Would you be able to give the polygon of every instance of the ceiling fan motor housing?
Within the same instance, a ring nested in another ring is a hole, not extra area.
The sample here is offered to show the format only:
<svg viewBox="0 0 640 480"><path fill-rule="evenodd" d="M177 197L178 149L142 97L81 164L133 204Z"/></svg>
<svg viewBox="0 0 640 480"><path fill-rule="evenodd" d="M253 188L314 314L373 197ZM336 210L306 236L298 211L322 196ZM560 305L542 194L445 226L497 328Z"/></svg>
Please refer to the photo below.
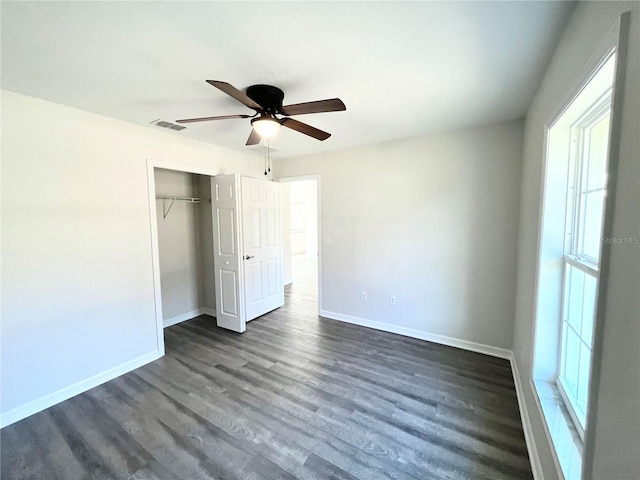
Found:
<svg viewBox="0 0 640 480"><path fill-rule="evenodd" d="M279 113L283 104L284 92L279 88L269 85L264 85L261 84L257 85L253 85L247 88L246 92L247 96L263 107L264 111L272 114Z"/></svg>

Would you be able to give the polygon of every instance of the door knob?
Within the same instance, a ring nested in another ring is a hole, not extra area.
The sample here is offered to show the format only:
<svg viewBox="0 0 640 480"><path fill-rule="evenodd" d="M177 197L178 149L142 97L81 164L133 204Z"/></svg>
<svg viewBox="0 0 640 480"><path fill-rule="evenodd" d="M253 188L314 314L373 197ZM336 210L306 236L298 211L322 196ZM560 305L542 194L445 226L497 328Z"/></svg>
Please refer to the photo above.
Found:
<svg viewBox="0 0 640 480"><path fill-rule="evenodd" d="M246 255L244 258L246 259L244 260L248 260L255 257L255 256Z"/></svg>

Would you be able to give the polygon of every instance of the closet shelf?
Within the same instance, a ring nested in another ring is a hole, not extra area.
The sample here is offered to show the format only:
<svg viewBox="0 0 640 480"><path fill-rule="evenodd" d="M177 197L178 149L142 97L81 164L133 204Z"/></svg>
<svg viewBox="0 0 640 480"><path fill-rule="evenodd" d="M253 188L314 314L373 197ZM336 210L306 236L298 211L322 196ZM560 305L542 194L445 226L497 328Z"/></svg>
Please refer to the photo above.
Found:
<svg viewBox="0 0 640 480"><path fill-rule="evenodd" d="M163 219L165 219L169 213L175 201L183 201L196 204L200 203L203 199L195 197L175 196L161 195L157 195L155 199L170 200L168 207L165 207L165 202L163 202Z"/></svg>

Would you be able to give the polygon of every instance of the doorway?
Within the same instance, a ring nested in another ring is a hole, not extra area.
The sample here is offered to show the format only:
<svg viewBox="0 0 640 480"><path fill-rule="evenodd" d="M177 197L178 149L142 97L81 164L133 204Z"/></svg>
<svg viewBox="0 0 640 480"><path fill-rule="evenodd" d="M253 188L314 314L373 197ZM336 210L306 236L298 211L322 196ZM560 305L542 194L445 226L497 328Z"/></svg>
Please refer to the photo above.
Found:
<svg viewBox="0 0 640 480"><path fill-rule="evenodd" d="M320 180L318 175L300 177L284 178L277 180L283 183L282 193L283 199L282 205L283 211L282 219L283 231L283 278L286 289L288 304L301 304L307 308L312 307L319 312L321 295L320 270L321 247L320 242Z"/></svg>

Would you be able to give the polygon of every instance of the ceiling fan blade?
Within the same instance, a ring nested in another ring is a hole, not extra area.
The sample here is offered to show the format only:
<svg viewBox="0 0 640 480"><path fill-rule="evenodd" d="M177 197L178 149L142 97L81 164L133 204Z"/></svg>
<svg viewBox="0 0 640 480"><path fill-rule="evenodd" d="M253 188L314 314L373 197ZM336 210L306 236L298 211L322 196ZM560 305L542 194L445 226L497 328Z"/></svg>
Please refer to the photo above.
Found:
<svg viewBox="0 0 640 480"><path fill-rule="evenodd" d="M253 127L246 143L247 146L255 145L260 143L261 139L260 135L258 133Z"/></svg>
<svg viewBox="0 0 640 480"><path fill-rule="evenodd" d="M283 118L281 121L281 125L312 137L322 141L325 140L331 136L331 134L318 129L309 125L290 118Z"/></svg>
<svg viewBox="0 0 640 480"><path fill-rule="evenodd" d="M257 110L261 110L264 108L258 104L243 92L237 89L230 84L226 82L211 80L206 80L206 82L222 91L248 107Z"/></svg>
<svg viewBox="0 0 640 480"><path fill-rule="evenodd" d="M282 113L289 116L294 115L338 111L342 111L346 110L346 107L342 101L338 98L330 99L283 106L281 109Z"/></svg>
<svg viewBox="0 0 640 480"><path fill-rule="evenodd" d="M189 123L206 121L219 120L229 119L244 118L251 118L251 115L232 115L218 116L208 117L194 118L188 119L176 120L177 123Z"/></svg>

